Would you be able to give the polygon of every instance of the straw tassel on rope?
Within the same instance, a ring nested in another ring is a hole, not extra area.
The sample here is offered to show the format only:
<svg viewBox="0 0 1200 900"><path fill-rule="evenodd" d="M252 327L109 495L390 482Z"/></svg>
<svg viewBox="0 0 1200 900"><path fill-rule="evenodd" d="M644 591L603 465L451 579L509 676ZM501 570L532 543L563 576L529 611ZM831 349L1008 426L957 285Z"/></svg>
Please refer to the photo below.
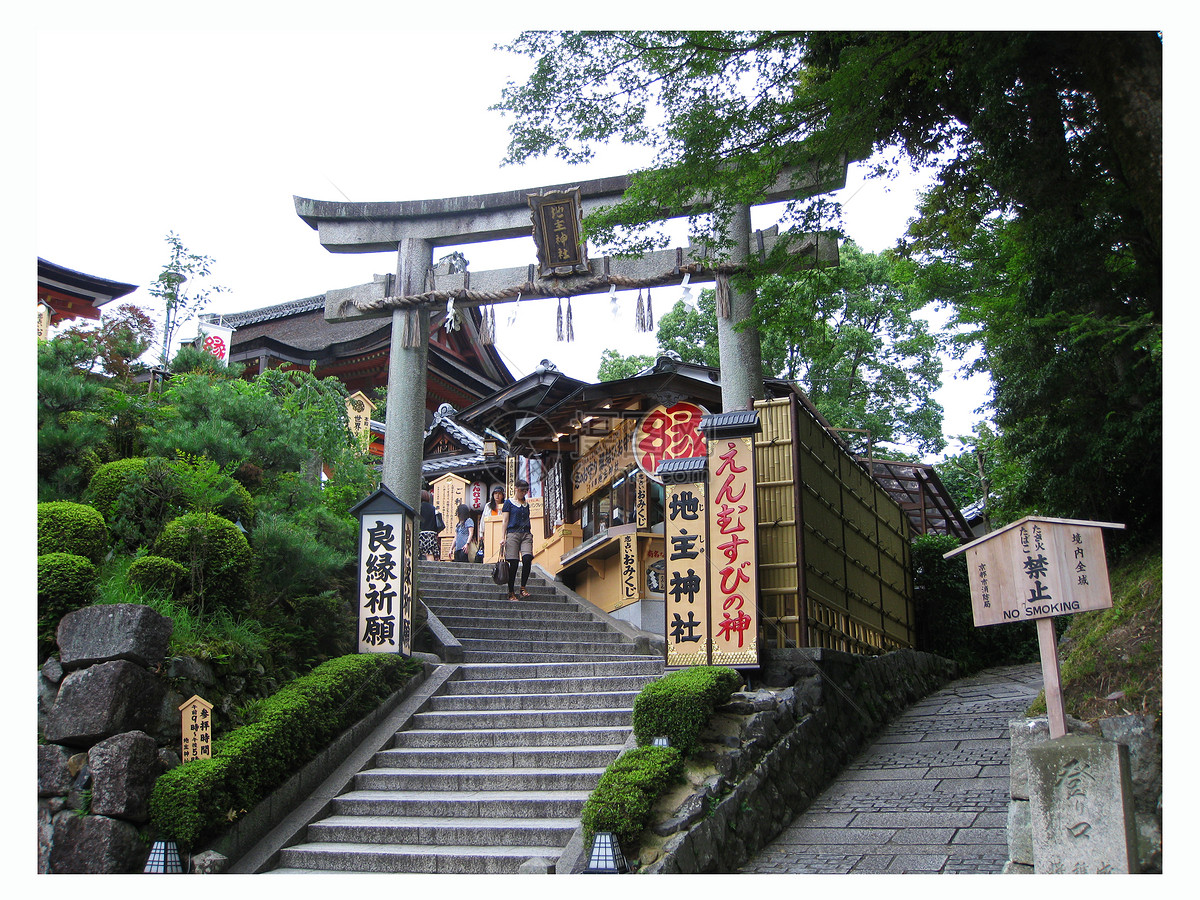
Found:
<svg viewBox="0 0 1200 900"><path fill-rule="evenodd" d="M562 297L558 298L557 317L557 341L562 342L564 339L563 324Z"/></svg>
<svg viewBox="0 0 1200 900"><path fill-rule="evenodd" d="M568 296L567 301L566 326L566 339L569 343L574 341L573 319L571 304L571 298Z"/></svg>
<svg viewBox="0 0 1200 900"><path fill-rule="evenodd" d="M652 302L650 289L647 287L646 296L646 331L651 331L654 327L654 318L652 306Z"/></svg>
<svg viewBox="0 0 1200 900"><path fill-rule="evenodd" d="M641 289L639 288L636 304L635 323L635 329L639 332L644 332L648 330L646 326L646 316L645 305Z"/></svg>

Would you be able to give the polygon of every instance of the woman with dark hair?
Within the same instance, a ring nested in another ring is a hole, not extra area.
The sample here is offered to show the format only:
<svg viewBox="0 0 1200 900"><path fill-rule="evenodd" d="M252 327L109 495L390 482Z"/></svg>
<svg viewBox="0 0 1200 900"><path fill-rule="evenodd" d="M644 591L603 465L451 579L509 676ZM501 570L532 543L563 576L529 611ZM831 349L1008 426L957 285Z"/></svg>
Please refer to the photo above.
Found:
<svg viewBox="0 0 1200 900"><path fill-rule="evenodd" d="M457 562L473 561L474 554L469 550L474 541L475 531L475 526L470 507L464 503L458 505L456 513L457 523L453 548L453 559Z"/></svg>
<svg viewBox="0 0 1200 900"><path fill-rule="evenodd" d="M518 557L521 562L521 577L520 598L530 598L527 586L533 555L533 541L530 522L530 507L526 500L526 494L529 488L528 482L519 479L515 484L515 499L505 499L502 509L502 525L504 536L503 554L509 565L508 589L510 601L519 599L514 589Z"/></svg>

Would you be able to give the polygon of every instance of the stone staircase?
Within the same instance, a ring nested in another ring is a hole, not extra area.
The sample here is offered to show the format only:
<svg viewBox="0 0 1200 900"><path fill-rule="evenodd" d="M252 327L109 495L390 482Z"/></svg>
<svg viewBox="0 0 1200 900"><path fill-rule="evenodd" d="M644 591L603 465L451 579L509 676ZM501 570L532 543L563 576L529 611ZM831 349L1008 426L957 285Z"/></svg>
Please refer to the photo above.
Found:
<svg viewBox="0 0 1200 900"><path fill-rule="evenodd" d="M323 872L514 873L529 858L557 859L576 830L583 805L608 763L617 757L632 730L632 701L643 686L663 675L662 657L639 655L626 637L555 591L553 584L533 575L529 581L530 599L512 603L490 579L490 565L421 562L419 575L424 602L461 643L464 659L452 677L332 803L331 814L308 825L303 842L283 849L277 873Z"/></svg>

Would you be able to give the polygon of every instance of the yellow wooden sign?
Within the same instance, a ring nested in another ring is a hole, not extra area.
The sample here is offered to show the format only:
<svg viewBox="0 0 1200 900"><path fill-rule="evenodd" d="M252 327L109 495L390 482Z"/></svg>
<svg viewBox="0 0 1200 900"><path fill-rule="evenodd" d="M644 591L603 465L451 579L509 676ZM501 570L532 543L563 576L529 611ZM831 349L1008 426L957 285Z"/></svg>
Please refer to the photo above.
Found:
<svg viewBox="0 0 1200 900"><path fill-rule="evenodd" d="M1118 524L1035 517L1031 515L959 548L945 556L966 553L974 623L978 627L1014 621L1023 621L1111 607L1112 603L1101 527L1124 527Z"/></svg>
<svg viewBox="0 0 1200 900"><path fill-rule="evenodd" d="M709 484L708 525L710 598L712 622L712 665L758 665L758 580L756 559L757 541L753 436L710 438L708 445Z"/></svg>
<svg viewBox="0 0 1200 900"><path fill-rule="evenodd" d="M375 408L375 404L361 391L357 391L348 397L346 402L349 431L357 438L361 438L365 431L369 442L371 416Z"/></svg>
<svg viewBox="0 0 1200 900"><path fill-rule="evenodd" d="M178 707L181 714L182 748L181 758L184 763L194 760L211 758L212 730L212 721L211 712L213 705L197 695L194 695Z"/></svg>
<svg viewBox="0 0 1200 900"><path fill-rule="evenodd" d="M705 487L703 481L692 483L665 483L664 531L666 558L666 666L706 665L709 661L710 632L709 623L709 571L707 563Z"/></svg>
<svg viewBox="0 0 1200 900"><path fill-rule="evenodd" d="M632 439L638 425L634 419L621 419L611 431L578 460L572 470L573 497L575 502L581 502L598 490L609 485L619 474L634 463Z"/></svg>

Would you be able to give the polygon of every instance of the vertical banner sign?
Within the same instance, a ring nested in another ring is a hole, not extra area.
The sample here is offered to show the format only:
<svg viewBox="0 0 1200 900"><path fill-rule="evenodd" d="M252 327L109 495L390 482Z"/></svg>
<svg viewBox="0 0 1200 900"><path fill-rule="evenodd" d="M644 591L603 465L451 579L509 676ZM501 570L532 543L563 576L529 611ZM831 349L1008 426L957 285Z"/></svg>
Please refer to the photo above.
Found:
<svg viewBox="0 0 1200 900"><path fill-rule="evenodd" d="M181 714L182 749L180 760L184 763L198 759L211 759L212 731L211 704L197 695L194 695L178 707Z"/></svg>
<svg viewBox="0 0 1200 900"><path fill-rule="evenodd" d="M566 191L548 192L538 195L526 195L532 211L534 237L542 276L571 274L577 271L587 272L587 256L581 228L582 212L581 192L577 187Z"/></svg>
<svg viewBox="0 0 1200 900"><path fill-rule="evenodd" d="M625 603L633 602L639 600L641 596L640 583L640 575L638 559L636 537L630 534L620 536L620 562L621 596Z"/></svg>
<svg viewBox="0 0 1200 900"><path fill-rule="evenodd" d="M706 435L708 452L708 547L712 641L711 664L750 667L758 666L758 630L757 519L753 434L761 429L756 411L733 412L705 417L701 425Z"/></svg>
<svg viewBox="0 0 1200 900"><path fill-rule="evenodd" d="M385 487L381 488L350 511L360 519L358 622L358 653L399 653L407 656L411 654L412 600L414 593L415 547L415 511L401 501Z"/></svg>
<svg viewBox="0 0 1200 900"><path fill-rule="evenodd" d="M713 665L758 665L757 641L758 619L757 611L756 524L753 436L713 439L709 441L710 497L709 519L711 598L713 613Z"/></svg>
<svg viewBox="0 0 1200 900"><path fill-rule="evenodd" d="M481 481L475 481L469 485L467 503L473 510L478 511L483 509L485 503L488 499L486 485Z"/></svg>
<svg viewBox="0 0 1200 900"><path fill-rule="evenodd" d="M200 347L223 363L228 365L230 347L234 329L208 322L203 322L198 327Z"/></svg>
<svg viewBox="0 0 1200 900"><path fill-rule="evenodd" d="M666 557L665 582L666 666L671 667L705 665L709 663L710 652L708 551L706 534L707 516L704 480L708 462L702 458L665 461L657 471L664 484L665 552Z"/></svg>
<svg viewBox="0 0 1200 900"><path fill-rule="evenodd" d="M634 479L635 493L636 521L638 531L649 531L649 477L643 473L639 472Z"/></svg>

